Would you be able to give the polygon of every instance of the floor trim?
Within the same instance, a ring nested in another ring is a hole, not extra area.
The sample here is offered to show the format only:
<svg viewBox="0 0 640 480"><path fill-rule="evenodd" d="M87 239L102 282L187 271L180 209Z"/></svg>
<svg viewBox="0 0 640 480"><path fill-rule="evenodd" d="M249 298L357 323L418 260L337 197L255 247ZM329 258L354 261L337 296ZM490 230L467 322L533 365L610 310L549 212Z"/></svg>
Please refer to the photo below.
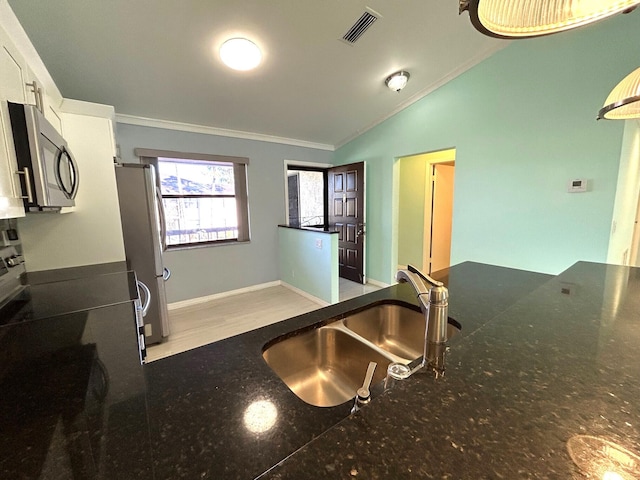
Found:
<svg viewBox="0 0 640 480"><path fill-rule="evenodd" d="M367 278L367 283L381 288L386 288L392 285L379 281L369 278Z"/></svg>
<svg viewBox="0 0 640 480"><path fill-rule="evenodd" d="M167 305L168 310L173 310L196 305L219 299L237 295L239 294L251 292L277 286L283 285L282 281L278 280L276 281L268 282L228 291L214 294L171 303Z"/></svg>
<svg viewBox="0 0 640 480"><path fill-rule="evenodd" d="M322 306L328 306L332 304L325 301L308 293L289 284L283 281L279 281L281 285L302 296Z"/></svg>

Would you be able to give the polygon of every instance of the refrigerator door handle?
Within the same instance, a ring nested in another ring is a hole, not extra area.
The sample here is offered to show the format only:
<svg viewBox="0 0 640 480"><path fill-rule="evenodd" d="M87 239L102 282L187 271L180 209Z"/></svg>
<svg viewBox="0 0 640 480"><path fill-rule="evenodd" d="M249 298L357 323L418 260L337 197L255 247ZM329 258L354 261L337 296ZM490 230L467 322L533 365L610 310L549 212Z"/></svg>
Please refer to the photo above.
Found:
<svg viewBox="0 0 640 480"><path fill-rule="evenodd" d="M165 281L169 280L171 276L171 272L169 268L165 267L163 269L163 280Z"/></svg>
<svg viewBox="0 0 640 480"><path fill-rule="evenodd" d="M145 298L142 307L142 316L145 317L148 312L149 309L151 304L151 293L148 287L142 281L138 280L137 279L137 283L139 287L144 293Z"/></svg>
<svg viewBox="0 0 640 480"><path fill-rule="evenodd" d="M167 232L166 227L165 212L161 194L160 190L156 188L156 199L158 206L160 228L161 246L163 251L167 250L166 237Z"/></svg>

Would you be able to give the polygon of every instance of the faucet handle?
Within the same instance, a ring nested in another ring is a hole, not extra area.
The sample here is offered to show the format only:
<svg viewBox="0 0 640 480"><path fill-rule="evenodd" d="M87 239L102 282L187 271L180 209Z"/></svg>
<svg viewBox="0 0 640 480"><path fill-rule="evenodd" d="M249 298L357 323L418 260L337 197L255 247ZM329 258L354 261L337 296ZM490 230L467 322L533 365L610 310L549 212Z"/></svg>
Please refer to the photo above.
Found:
<svg viewBox="0 0 640 480"><path fill-rule="evenodd" d="M419 276L425 281L431 285L437 287L441 287L445 285L443 283L432 278L428 275L423 273L415 267L409 264L408 266L407 264L407 269L411 272L416 274Z"/></svg>
<svg viewBox="0 0 640 480"><path fill-rule="evenodd" d="M377 364L376 362L370 362L368 366L367 370L362 387L357 390L357 396L362 400L368 400L370 397L370 387Z"/></svg>
<svg viewBox="0 0 640 480"><path fill-rule="evenodd" d="M370 362L368 366L366 374L363 383L362 387L357 390L354 404L351 410L351 414L357 411L362 407L370 402L370 387L377 364L376 362Z"/></svg>

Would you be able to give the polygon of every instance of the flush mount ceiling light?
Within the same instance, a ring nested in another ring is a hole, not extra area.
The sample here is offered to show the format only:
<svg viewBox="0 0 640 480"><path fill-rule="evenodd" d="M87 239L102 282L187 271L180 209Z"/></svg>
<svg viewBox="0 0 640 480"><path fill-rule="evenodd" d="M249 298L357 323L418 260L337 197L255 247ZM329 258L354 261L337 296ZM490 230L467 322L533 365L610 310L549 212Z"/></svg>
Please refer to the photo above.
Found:
<svg viewBox="0 0 640 480"><path fill-rule="evenodd" d="M564 31L598 21L618 13L627 13L640 4L640 0L459 0L459 13L469 11L471 22L477 30L486 35L498 38L522 38L540 36Z"/></svg>
<svg viewBox="0 0 640 480"><path fill-rule="evenodd" d="M640 67L627 76L619 83L615 86L605 101L603 108L600 109L597 119L625 119L640 118Z"/></svg>
<svg viewBox="0 0 640 480"><path fill-rule="evenodd" d="M403 71L398 71L386 78L385 83L389 89L398 92L403 89L406 85L410 76L409 72Z"/></svg>
<svg viewBox="0 0 640 480"><path fill-rule="evenodd" d="M256 44L245 38L233 38L224 42L219 49L220 56L223 63L234 70L245 71L251 70L257 67L260 63L262 59L262 53Z"/></svg>

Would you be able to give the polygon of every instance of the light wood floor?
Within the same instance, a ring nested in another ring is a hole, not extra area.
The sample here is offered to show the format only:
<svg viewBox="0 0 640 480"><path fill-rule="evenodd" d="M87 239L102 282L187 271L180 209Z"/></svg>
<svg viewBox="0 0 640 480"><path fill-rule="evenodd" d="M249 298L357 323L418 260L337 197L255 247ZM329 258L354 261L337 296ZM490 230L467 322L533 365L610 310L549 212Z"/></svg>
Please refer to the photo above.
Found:
<svg viewBox="0 0 640 480"><path fill-rule="evenodd" d="M283 286L275 286L252 292L235 295L188 307L169 311L170 335L164 343L147 347L147 363L156 360L277 322L320 308L321 305ZM379 289L371 284L362 285L342 279L340 279L340 302Z"/></svg>

